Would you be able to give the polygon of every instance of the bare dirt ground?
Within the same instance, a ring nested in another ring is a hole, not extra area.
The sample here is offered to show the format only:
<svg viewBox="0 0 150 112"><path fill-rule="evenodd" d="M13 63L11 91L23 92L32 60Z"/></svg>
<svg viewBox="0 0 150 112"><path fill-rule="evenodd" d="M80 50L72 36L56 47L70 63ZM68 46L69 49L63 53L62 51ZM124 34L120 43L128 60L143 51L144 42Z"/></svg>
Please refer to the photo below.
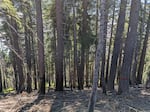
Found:
<svg viewBox="0 0 150 112"><path fill-rule="evenodd" d="M46 95L42 96L39 96L36 91L35 91L30 94L28 94L24 92L23 93L18 95L12 94L4 95L0 95L0 112L86 112L87 110L88 102L90 95L91 90L87 89L80 91L77 90L71 91L68 90L63 92L54 92L53 90L49 91ZM141 88L130 88L130 94L126 95L103 95L100 89L98 90L97 97L97 101L95 107L95 112L150 112L150 90L145 90Z"/></svg>

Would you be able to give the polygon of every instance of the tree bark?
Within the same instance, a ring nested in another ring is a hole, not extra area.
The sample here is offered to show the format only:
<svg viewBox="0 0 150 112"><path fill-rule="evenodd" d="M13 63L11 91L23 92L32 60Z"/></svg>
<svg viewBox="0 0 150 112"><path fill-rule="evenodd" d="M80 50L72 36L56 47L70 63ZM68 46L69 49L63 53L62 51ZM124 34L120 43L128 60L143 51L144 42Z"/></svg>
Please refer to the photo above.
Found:
<svg viewBox="0 0 150 112"><path fill-rule="evenodd" d="M78 74L79 72L78 77L79 75L78 81L79 79L78 83L79 81L78 89L81 90L84 88L84 72L85 66L84 68L85 61L85 57L84 59L85 55L85 41L84 41L87 35L87 23L88 25L87 20L87 12L88 0L83 0L82 5L83 9L82 16L83 18L82 19L81 34L81 62L79 66L81 68L77 69L79 70Z"/></svg>
<svg viewBox="0 0 150 112"><path fill-rule="evenodd" d="M140 14L141 18L139 31L140 33L140 37L139 35L138 39L136 43L134 57L134 61L131 77L131 83L134 87L135 84L137 84L136 74L138 77L138 70L139 62L138 64L139 61L137 60L140 60L142 46L144 34L143 36L144 32L144 28L145 20L145 14L146 10L147 0L145 0L144 6L144 10L142 7L142 3L140 4L140 8L141 12L140 10L141 13Z"/></svg>
<svg viewBox="0 0 150 112"><path fill-rule="evenodd" d="M94 27L96 27L95 31L96 29L95 34L97 38L98 35L98 24L99 12L99 0L96 0L96 26Z"/></svg>
<svg viewBox="0 0 150 112"><path fill-rule="evenodd" d="M108 80L108 90L113 91L114 89L114 82L115 80L117 67L118 59L120 52L121 43L124 29L125 20L126 8L127 0L121 0L120 9L118 21L117 26L116 34L114 44L113 52L112 57L110 70L110 74Z"/></svg>
<svg viewBox="0 0 150 112"><path fill-rule="evenodd" d="M0 93L3 91L2 80L1 68L0 70Z"/></svg>
<svg viewBox="0 0 150 112"><path fill-rule="evenodd" d="M63 5L62 0L56 0L56 18L57 34L57 40L56 55L56 65L55 63L56 67L56 91L63 91L63 59L64 49L63 34L63 14L62 16L63 12Z"/></svg>
<svg viewBox="0 0 150 112"><path fill-rule="evenodd" d="M104 33L105 26L104 28L105 22L105 8L106 2L105 0L101 0L101 6L100 10L101 14L100 19L100 32L98 44L96 52L95 65L93 80L93 83L91 95L89 100L88 111L89 112L93 112L94 110L95 105L96 101L97 90L98 82L98 76L100 64L100 59L103 53L104 41L105 33L104 35L105 31Z"/></svg>
<svg viewBox="0 0 150 112"><path fill-rule="evenodd" d="M106 95L106 88L105 75L105 70L106 68L105 67L106 63L105 65L106 59L106 46L107 34L107 30L108 16L109 9L110 5L109 7L109 2L110 1L106 0L106 4L105 7L106 5L105 11L106 9L105 14L105 19L104 32L105 36L104 37L104 42L103 53L102 58L101 71L101 78L100 76L101 80L101 83L104 95L105 93Z"/></svg>
<svg viewBox="0 0 150 112"><path fill-rule="evenodd" d="M14 47L14 51L13 51L15 55L14 55L16 60L15 60L16 62L16 66L18 77L19 80L17 81L19 82L18 87L18 91L16 92L20 93L23 92L25 88L24 83L25 81L23 71L23 60L21 52L19 45L19 37L17 33L17 24L15 20L11 19L11 26L12 24L13 28L11 28L11 30L12 36L11 34L13 49Z"/></svg>
<svg viewBox="0 0 150 112"><path fill-rule="evenodd" d="M39 85L39 93L41 94L45 94L45 71L44 56L44 41L43 30L43 26L42 11L41 4L41 0L35 0L36 8L36 15L37 29L38 45L38 61L39 77L40 80Z"/></svg>
<svg viewBox="0 0 150 112"><path fill-rule="evenodd" d="M131 71L131 67L132 63L133 54L135 46L135 43L137 39L138 34L137 36L137 32L138 24L139 12L140 0L134 1L136 0L132 0L131 7L129 22L129 25L127 37L125 45L124 55L123 62L121 70L121 73L119 79L119 85L118 92L119 94L128 92L129 90L129 79Z"/></svg>
<svg viewBox="0 0 150 112"><path fill-rule="evenodd" d="M147 24L146 32L143 45L142 52L140 59L140 63L139 66L137 78L137 83L140 84L142 83L142 77L144 66L144 62L146 54L147 47L147 43L149 35L150 25L150 13L149 11L149 16Z"/></svg>
<svg viewBox="0 0 150 112"><path fill-rule="evenodd" d="M89 87L89 52L87 50L86 55L86 87Z"/></svg>
<svg viewBox="0 0 150 112"><path fill-rule="evenodd" d="M73 88L77 87L76 86L76 82L77 72L77 63L78 65L77 60L77 37L76 24L76 13L75 6L73 6L73 32L74 46L74 68L73 81ZM75 0L74 0L74 4L75 4ZM71 79L72 79L72 78L71 77Z"/></svg>
<svg viewBox="0 0 150 112"><path fill-rule="evenodd" d="M111 52L111 49L113 37L114 21L115 15L115 6L116 8L115 3L116 5L115 1L116 0L114 0L113 9L113 13L111 27L111 33L109 42L108 55L106 65L106 76L105 80L107 84L108 82L108 76L110 68L110 58L111 54L110 56Z"/></svg>
<svg viewBox="0 0 150 112"><path fill-rule="evenodd" d="M27 17L24 13L23 17L24 19L24 27L25 41L25 50L26 56L27 70L27 91L29 94L32 90L32 86L31 71L31 50L30 37L30 33L28 28L27 27L28 24Z"/></svg>
<svg viewBox="0 0 150 112"><path fill-rule="evenodd" d="M35 50L34 46L35 44L33 37L34 38L32 34L31 38L31 42L32 46L31 45L32 49L32 54L33 68L34 74L33 78L34 82L34 88L36 91L37 87L37 72L36 67L37 69L36 65L36 61Z"/></svg>
<svg viewBox="0 0 150 112"><path fill-rule="evenodd" d="M18 93L18 81L19 83L17 70L16 59L15 54L12 50L11 52L11 56L12 60L11 60L13 68L15 79L15 83L14 81L15 85L14 83L15 87L15 89ZM10 43L13 47L13 40L10 36Z"/></svg>

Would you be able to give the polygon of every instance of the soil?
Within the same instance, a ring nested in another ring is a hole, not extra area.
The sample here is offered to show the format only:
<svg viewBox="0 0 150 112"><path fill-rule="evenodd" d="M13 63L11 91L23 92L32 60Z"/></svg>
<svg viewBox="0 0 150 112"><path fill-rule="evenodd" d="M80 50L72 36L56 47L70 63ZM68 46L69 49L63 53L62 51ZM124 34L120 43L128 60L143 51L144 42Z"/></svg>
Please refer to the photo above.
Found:
<svg viewBox="0 0 150 112"><path fill-rule="evenodd" d="M39 95L38 95L37 91L31 92L33 93L27 94L28 93L24 92L21 94L15 94L13 93L5 95L0 95L0 112L85 112L87 111L88 103L91 91L91 89L86 89L81 91L77 90L69 91L71 90L66 90L62 92L56 92L53 90L51 90L44 95L43 96ZM150 90L145 90L142 88L130 88L130 90L129 94L123 95L118 95L114 94L104 95L100 89L98 89L97 96L97 101L95 107L95 112L150 112Z"/></svg>

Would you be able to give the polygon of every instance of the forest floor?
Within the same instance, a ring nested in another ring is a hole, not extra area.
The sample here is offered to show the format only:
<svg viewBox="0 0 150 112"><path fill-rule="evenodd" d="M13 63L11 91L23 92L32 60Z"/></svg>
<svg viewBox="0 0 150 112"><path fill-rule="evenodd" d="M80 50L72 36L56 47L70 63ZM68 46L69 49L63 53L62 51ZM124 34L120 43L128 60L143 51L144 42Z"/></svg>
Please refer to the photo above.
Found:
<svg viewBox="0 0 150 112"><path fill-rule="evenodd" d="M35 91L30 94L26 94L28 93L24 92L21 94L15 94L13 93L5 95L0 95L0 112L85 112L87 111L88 103L91 91L91 89L86 89L81 91L75 90L71 91L67 90L63 92L56 92L53 90L51 90L43 96L39 96L36 91ZM100 89L98 89L97 96L97 101L95 107L95 112L150 112L150 90L145 90L142 88L130 88L130 93L126 95L116 95L114 94L104 95Z"/></svg>

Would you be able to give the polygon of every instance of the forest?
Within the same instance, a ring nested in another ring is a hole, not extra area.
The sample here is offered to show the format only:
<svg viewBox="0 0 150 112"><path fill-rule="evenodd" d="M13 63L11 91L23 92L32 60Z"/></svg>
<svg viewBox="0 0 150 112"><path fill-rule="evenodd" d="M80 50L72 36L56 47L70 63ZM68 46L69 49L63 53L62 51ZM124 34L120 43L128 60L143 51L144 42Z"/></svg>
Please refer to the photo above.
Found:
<svg viewBox="0 0 150 112"><path fill-rule="evenodd" d="M150 42L149 38L150 26L150 0L0 0L0 112L150 112Z"/></svg>

